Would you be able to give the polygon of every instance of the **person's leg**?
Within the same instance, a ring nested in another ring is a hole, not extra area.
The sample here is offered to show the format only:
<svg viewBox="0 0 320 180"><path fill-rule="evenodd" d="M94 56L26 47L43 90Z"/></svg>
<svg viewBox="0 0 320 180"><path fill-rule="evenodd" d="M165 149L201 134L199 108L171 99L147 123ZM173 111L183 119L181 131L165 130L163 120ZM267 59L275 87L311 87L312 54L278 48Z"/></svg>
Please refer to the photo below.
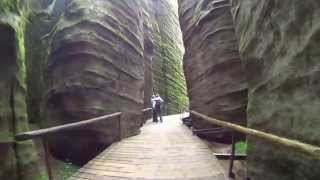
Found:
<svg viewBox="0 0 320 180"><path fill-rule="evenodd" d="M155 109L154 108L152 112L153 114L153 122L157 122L157 113Z"/></svg>
<svg viewBox="0 0 320 180"><path fill-rule="evenodd" d="M157 115L161 118L160 119L161 124L163 121L161 111L161 109L159 109L159 114Z"/></svg>
<svg viewBox="0 0 320 180"><path fill-rule="evenodd" d="M159 116L160 118L160 123L161 121L160 111L159 108L156 108L156 109L157 123L159 120Z"/></svg>

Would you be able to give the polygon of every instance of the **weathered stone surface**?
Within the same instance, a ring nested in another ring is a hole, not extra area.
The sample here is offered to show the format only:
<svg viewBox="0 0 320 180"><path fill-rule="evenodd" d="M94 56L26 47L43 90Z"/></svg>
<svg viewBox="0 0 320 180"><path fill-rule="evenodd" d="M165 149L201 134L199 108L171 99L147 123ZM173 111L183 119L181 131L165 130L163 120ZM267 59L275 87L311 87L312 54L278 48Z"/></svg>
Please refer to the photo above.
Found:
<svg viewBox="0 0 320 180"><path fill-rule="evenodd" d="M27 106L29 118L29 121L33 123L44 123L43 117L41 113L42 101L44 95L45 87L44 70L48 53L48 38L47 34L51 32L58 19L60 15L64 10L66 6L66 0L28 0L30 8L30 11L32 11L28 17L28 20L26 24L25 41L26 60L27 82Z"/></svg>
<svg viewBox="0 0 320 180"><path fill-rule="evenodd" d="M144 31L144 13L141 1L123 0L124 1L112 0L108 1L102 0L72 0L63 16L59 21L52 36L51 50L47 69L48 87L46 107L46 117L51 126L74 122L118 111L125 113L121 118L121 136L125 137L137 133L140 123L141 112L144 102L144 75L146 62L152 54L152 47L144 47L149 41L148 30ZM119 129L116 119L65 133L51 138L50 143L52 153L59 158L68 159L75 163L80 164L84 163L113 142L118 139Z"/></svg>
<svg viewBox="0 0 320 180"><path fill-rule="evenodd" d="M235 25L239 41L240 52L245 65L249 88L248 117L248 126L257 129L320 146L319 100L320 85L319 87L320 71L320 43L319 39L320 31L320 4L318 0L301 1L297 0L283 1L267 0L263 1L253 0L233 0L233 10ZM249 143L249 149L248 168L250 176L254 180L315 180L320 178L320 161L297 152L293 149L288 149L267 143L251 137Z"/></svg>
<svg viewBox="0 0 320 180"><path fill-rule="evenodd" d="M143 9L142 20L143 18L144 44L144 75L144 108L149 108L153 105L151 105L151 101L153 82L152 60L154 57L156 51L155 46L155 39L154 34L153 23L155 23L155 17L153 13L152 12L152 1L145 0L141 0L141 5ZM151 117L151 111L145 113L146 116Z"/></svg>
<svg viewBox="0 0 320 180"><path fill-rule="evenodd" d="M155 47L156 51L153 60L152 64L153 72L153 83L154 81L153 91L160 94L160 96L164 99L163 114L171 114L178 113L180 108L188 105L188 99L186 93L186 84L182 66L182 60L184 51L181 32L178 15L178 7L177 0L153 0L151 12L155 13L154 14L155 20L153 23L155 42Z"/></svg>
<svg viewBox="0 0 320 180"><path fill-rule="evenodd" d="M25 58L25 48L24 44L25 40L25 26L28 15L26 12L27 9L24 3L17 0L2 0L0 3L0 83L0 163L0 179L21 180L33 180L38 178L39 174L36 154L33 143L29 141L23 142L14 142L14 134L28 130L28 119L26 105L26 81Z"/></svg>
<svg viewBox="0 0 320 180"><path fill-rule="evenodd" d="M190 100L190 108L194 110L215 118L241 124L245 124L246 120L247 85L238 52L237 42L233 26L232 17L230 11L230 0L201 0L197 1L191 0L180 0L179 4L180 22L183 33L183 38L186 51L184 57L184 70L187 81L188 93ZM207 128L213 126L198 118L192 116L195 128ZM219 136L215 136L215 138L225 138L225 134L220 134Z"/></svg>
<svg viewBox="0 0 320 180"><path fill-rule="evenodd" d="M48 91L46 97L46 114L47 120L51 126L61 124L78 121L117 111L121 111L125 113L122 119L122 136L129 136L137 133L141 120L141 114L140 110L144 107L151 107L150 98L152 91L152 87L163 96L166 102L165 109L170 113L178 112L180 104L186 105L185 81L182 72L182 41L177 12L177 1L160 1L138 0L131 1L73 0L69 5L65 13L58 23L52 35L51 51L47 67ZM101 125L96 125L51 138L51 150L55 156L64 159L68 159L79 164L83 163L94 156L101 150L118 139L118 124L116 120L110 120ZM166 82L161 83L154 79L161 76ZM154 73L157 68L162 72ZM91 147L85 151L84 147ZM90 138L88 134L94 134ZM64 147L62 152L60 147ZM158 89L162 88L161 93ZM71 154L63 153L66 151ZM87 153L84 157L83 152Z"/></svg>

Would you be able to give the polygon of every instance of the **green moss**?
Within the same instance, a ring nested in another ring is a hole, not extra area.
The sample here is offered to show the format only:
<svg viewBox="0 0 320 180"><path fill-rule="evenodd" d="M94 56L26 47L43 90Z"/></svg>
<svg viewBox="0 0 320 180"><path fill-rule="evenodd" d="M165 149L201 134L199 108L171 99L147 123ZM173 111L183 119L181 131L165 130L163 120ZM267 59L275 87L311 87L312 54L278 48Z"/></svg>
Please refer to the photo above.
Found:
<svg viewBox="0 0 320 180"><path fill-rule="evenodd" d="M26 76L25 53L25 31L28 20L29 11L25 1L13 0L4 0L0 2L0 24L5 24L5 26L10 27L14 30L15 42L15 50L16 50L14 58L10 65L14 68L6 73L6 76L11 77L10 81L5 82L10 88L10 86L14 87L1 96L11 97L13 98L7 110L11 115L12 111L15 116L5 117L4 121L14 125L13 129L8 129L9 133L6 136L7 140L11 140L13 143L13 136L17 133L29 130L28 125L28 117L26 109ZM6 161L0 162L1 166L6 166L16 173L13 174L1 174L1 178L14 179L18 178L21 180L33 180L36 175L37 177L37 155L32 142L30 140L25 142L17 142L13 145L8 145L13 150L14 154L7 154ZM8 165L11 161L13 158L16 163ZM4 102L4 105L8 106L8 102Z"/></svg>
<svg viewBox="0 0 320 180"><path fill-rule="evenodd" d="M65 180L69 179L72 175L78 171L80 167L68 162L58 161L57 160L57 164L54 171L57 172L54 174L54 178L60 180ZM46 169L40 173L36 180L49 180Z"/></svg>
<svg viewBox="0 0 320 180"><path fill-rule="evenodd" d="M247 142L241 141L239 143L238 141L235 145L235 150L236 154L246 154L247 152L247 147L248 149L247 144Z"/></svg>
<svg viewBox="0 0 320 180"><path fill-rule="evenodd" d="M66 180L73 174L78 171L80 167L73 164L69 162L65 162L59 161L58 164L57 168L57 172L56 177L57 175L57 179L62 180Z"/></svg>
<svg viewBox="0 0 320 180"><path fill-rule="evenodd" d="M0 132L0 143L13 142L14 140L13 136L14 138L14 136L12 132Z"/></svg>
<svg viewBox="0 0 320 180"><path fill-rule="evenodd" d="M153 23L154 34L155 33L156 50L156 54L153 62L154 84L154 91L159 94L164 98L165 102L165 114L171 114L178 113L181 108L188 106L188 99L186 91L186 85L185 78L183 72L182 62L183 56L183 49L179 45L179 40L176 39L176 34L170 33L168 27L163 25L161 26L157 23L163 23L163 22ZM158 19L158 21L163 21L163 19ZM173 24L170 25L174 26Z"/></svg>

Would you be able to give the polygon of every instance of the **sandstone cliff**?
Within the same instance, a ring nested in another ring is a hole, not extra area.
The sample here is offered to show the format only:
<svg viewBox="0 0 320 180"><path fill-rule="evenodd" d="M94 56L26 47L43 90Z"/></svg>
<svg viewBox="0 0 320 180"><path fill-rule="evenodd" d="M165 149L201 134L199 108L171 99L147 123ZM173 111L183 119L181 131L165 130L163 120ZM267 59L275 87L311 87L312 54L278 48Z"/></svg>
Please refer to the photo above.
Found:
<svg viewBox="0 0 320 180"><path fill-rule="evenodd" d="M124 1L80 0L73 0L69 4L51 36L52 40L46 75L48 82L46 98L46 117L50 126L74 122L118 111L125 112L121 119L121 136L125 137L138 133L141 120L141 114L140 110L144 107L150 107L150 97L153 89L161 94L166 102L165 111L169 113L178 112L180 105L186 105L185 82L182 72L182 43L177 12L177 2L167 1L128 0ZM117 119L66 133L60 136L51 137L51 150L56 157L69 160L81 164L94 156L100 151L118 139ZM70 154L64 153L66 149ZM60 147L64 147L63 153ZM85 151L82 149L91 147ZM82 152L87 152L86 156Z"/></svg>
<svg viewBox="0 0 320 180"><path fill-rule="evenodd" d="M180 20L184 43L186 51L184 57L184 70L187 81L188 93L190 100L190 108L194 110L215 118L245 125L246 119L247 89L247 85L244 73L239 56L237 43L230 11L230 0L211 0L207 1L201 0L197 1L191 0L179 0L179 6ZM213 126L195 117L191 117L194 121L194 126L199 129ZM225 138L226 134L222 133L214 138Z"/></svg>
<svg viewBox="0 0 320 180"><path fill-rule="evenodd" d="M156 53L153 59L153 64L152 64L154 76L153 77L154 86L153 87L153 91L160 94L160 95L165 101L163 110L165 114L171 114L178 113L180 108L188 106L188 99L186 93L186 85L185 78L183 72L182 61L184 50L179 22L178 7L177 0L152 0L152 12L154 13L155 19L153 24L155 40L155 45Z"/></svg>
<svg viewBox="0 0 320 180"><path fill-rule="evenodd" d="M320 10L319 0L298 1L300 0L281 1L267 0L263 1L253 0L233 0L233 12L235 25L239 41L239 50L245 66L249 89L248 116L248 126L257 129L320 146L319 100L319 91L320 65L319 56L320 44L319 40L320 28L319 24ZM253 180L315 180L320 178L320 161L290 149L268 143L254 138L249 138L248 165L249 174Z"/></svg>
<svg viewBox="0 0 320 180"><path fill-rule="evenodd" d="M27 18L25 34L25 55L26 65L27 91L27 106L29 117L29 121L33 123L37 123L44 124L45 121L41 113L42 109L42 104L45 88L45 82L44 71L46 63L48 52L48 34L51 32L59 17L66 7L66 0L27 0L29 7L29 14Z"/></svg>
<svg viewBox="0 0 320 180"><path fill-rule="evenodd" d="M28 14L28 9L24 1L12 0L2 0L0 3L0 57L1 61L0 70L0 149L0 179L21 180L33 180L39 178L39 173L37 163L37 155L35 151L33 143L31 141L21 142L16 142L14 139L14 135L20 132L27 131L29 130L28 123L28 119L26 101L26 84L25 39L25 33Z"/></svg>
<svg viewBox="0 0 320 180"><path fill-rule="evenodd" d="M51 49L47 67L48 89L47 93L46 112L47 121L51 126L78 121L119 111L124 113L121 118L121 136L124 137L132 135L138 132L141 119L141 112L144 102L144 72L145 58L144 45L148 40L144 30L143 11L140 1L126 0L122 1L86 0L73 0L69 5L66 11L59 21L52 36ZM57 157L70 160L76 163L81 164L94 157L100 151L118 139L117 119L90 126L68 132L50 139L52 153Z"/></svg>

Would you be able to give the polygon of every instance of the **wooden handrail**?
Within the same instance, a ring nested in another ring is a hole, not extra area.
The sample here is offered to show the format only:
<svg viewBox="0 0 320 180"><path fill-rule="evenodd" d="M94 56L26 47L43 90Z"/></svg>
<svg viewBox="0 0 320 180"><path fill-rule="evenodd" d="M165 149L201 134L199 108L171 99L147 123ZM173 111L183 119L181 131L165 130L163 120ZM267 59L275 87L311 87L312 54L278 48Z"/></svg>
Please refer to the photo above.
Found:
<svg viewBox="0 0 320 180"><path fill-rule="evenodd" d="M142 112L146 112L152 110L152 108L146 108L141 110Z"/></svg>
<svg viewBox="0 0 320 180"><path fill-rule="evenodd" d="M55 133L77 128L82 126L91 124L96 122L114 117L120 116L123 113L121 112L117 112L115 113L90 119L74 123L71 123L54 127L37 130L26 132L20 133L15 136L15 140L20 141L22 141L40 137Z"/></svg>
<svg viewBox="0 0 320 180"><path fill-rule="evenodd" d="M15 136L15 140L18 141L23 141L32 139L37 138L41 138L42 140L43 147L45 152L45 161L48 174L49 180L54 180L50 160L49 149L48 145L47 136L50 135L61 132L77 128L82 126L91 124L99 121L104 120L122 115L122 112L117 112L115 113L106 115L86 120L74 123L71 123L63 125L48 128L31 131L20 133ZM121 139L121 118L119 118L118 123L118 133L119 131L118 138L119 142ZM152 108L146 108L141 110L144 113L148 111L152 110Z"/></svg>
<svg viewBox="0 0 320 180"><path fill-rule="evenodd" d="M217 125L227 128L233 129L233 130L249 135L251 135L270 142L285 146L287 147L296 149L300 151L308 154L320 160L320 147L301 142L297 140L294 140L282 137L272 134L257 130L249 128L239 125L228 122L223 121L212 118L195 111L192 110L188 111L192 114L202 118L211 123Z"/></svg>

